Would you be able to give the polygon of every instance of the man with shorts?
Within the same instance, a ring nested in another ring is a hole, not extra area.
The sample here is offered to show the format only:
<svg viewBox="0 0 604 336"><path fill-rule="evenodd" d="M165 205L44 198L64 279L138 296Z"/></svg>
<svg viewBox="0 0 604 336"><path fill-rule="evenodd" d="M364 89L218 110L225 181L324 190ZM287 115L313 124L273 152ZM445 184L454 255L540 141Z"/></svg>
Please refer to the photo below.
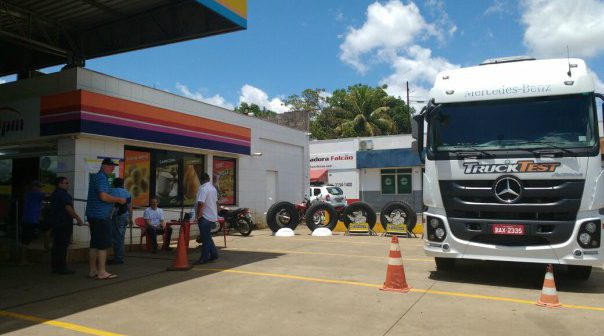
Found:
<svg viewBox="0 0 604 336"><path fill-rule="evenodd" d="M112 246L112 215L114 203L125 204L127 199L120 197L115 197L110 195L111 190L108 178L113 172L117 164L107 157L102 162L100 171L97 174L90 176L86 213L90 228L91 235L89 257L89 267L90 265L89 277L103 280L116 278L117 276L106 271L107 249Z"/></svg>

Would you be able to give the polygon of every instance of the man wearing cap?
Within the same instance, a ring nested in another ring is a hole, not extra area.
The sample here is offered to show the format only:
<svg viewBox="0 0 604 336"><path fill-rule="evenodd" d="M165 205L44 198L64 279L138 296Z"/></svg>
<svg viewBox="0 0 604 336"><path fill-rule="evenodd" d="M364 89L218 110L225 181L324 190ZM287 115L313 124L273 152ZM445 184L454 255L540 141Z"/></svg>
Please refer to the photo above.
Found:
<svg viewBox="0 0 604 336"><path fill-rule="evenodd" d="M115 197L110 195L111 190L108 178L113 172L117 164L109 158L105 158L102 162L100 171L96 174L90 177L87 203L86 210L86 215L90 226L91 238L90 242L89 263L90 268L89 277L103 280L116 278L117 276L106 271L107 249L112 246L111 226L112 222L111 217L113 209L114 203L125 204L127 199L120 197Z"/></svg>

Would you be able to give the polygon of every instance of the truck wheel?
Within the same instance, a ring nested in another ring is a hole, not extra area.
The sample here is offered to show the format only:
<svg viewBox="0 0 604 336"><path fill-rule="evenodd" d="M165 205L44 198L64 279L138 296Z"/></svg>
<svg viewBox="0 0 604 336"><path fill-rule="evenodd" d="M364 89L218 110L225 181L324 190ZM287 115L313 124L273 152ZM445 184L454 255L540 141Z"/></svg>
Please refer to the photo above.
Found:
<svg viewBox="0 0 604 336"><path fill-rule="evenodd" d="M572 278L580 280L588 280L591 274L592 268L592 266L586 266L568 265L568 273Z"/></svg>
<svg viewBox="0 0 604 336"><path fill-rule="evenodd" d="M268 209L266 219L267 224L272 231L275 232L282 228L289 228L293 230L296 228L299 223L299 216L293 204L288 202L279 202L274 204Z"/></svg>
<svg viewBox="0 0 604 336"><path fill-rule="evenodd" d="M318 228L323 227L333 230L336 226L338 217L336 211L332 205L327 203L322 202L313 205L308 209L305 215L306 219L306 224L308 228L312 231Z"/></svg>
<svg viewBox="0 0 604 336"><path fill-rule="evenodd" d="M437 271L452 271L455 267L455 265L456 259L451 258L447 258L435 257L435 259L436 267Z"/></svg>
<svg viewBox="0 0 604 336"><path fill-rule="evenodd" d="M342 215L342 219L347 230L355 217L365 217L366 223L368 223L371 230L373 230L377 219L376 214L369 204L362 202L354 202L345 208Z"/></svg>
<svg viewBox="0 0 604 336"><path fill-rule="evenodd" d="M380 220L382 225L385 231L387 228L387 224L393 224L391 223L399 224L403 223L407 225L407 229L409 232L413 231L417 221L417 216L414 210L407 204L400 201L388 202L381 210L380 213Z"/></svg>

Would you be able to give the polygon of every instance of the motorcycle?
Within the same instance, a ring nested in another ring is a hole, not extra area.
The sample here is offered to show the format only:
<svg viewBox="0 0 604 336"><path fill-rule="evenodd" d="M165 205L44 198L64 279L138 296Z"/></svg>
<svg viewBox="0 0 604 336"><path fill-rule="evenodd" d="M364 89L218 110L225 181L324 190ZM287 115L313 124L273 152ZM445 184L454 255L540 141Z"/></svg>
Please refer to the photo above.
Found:
<svg viewBox="0 0 604 336"><path fill-rule="evenodd" d="M249 236L251 232L255 225L254 223L249 209L245 208L229 209L225 207L220 207L218 211L219 216L218 220L212 228L210 233L214 234L224 229L228 232L232 229L236 230L243 236Z"/></svg>

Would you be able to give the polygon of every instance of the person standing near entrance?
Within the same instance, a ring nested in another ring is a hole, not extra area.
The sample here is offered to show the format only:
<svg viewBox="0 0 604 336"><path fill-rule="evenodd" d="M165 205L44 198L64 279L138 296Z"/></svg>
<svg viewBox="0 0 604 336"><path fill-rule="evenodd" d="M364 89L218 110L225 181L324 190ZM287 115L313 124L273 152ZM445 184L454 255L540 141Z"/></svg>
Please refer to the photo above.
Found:
<svg viewBox="0 0 604 336"><path fill-rule="evenodd" d="M218 258L218 253L211 234L211 228L218 219L217 208L217 191L210 181L209 175L205 172L201 174L200 181L202 184L197 193L196 204L196 217L202 241L202 246L200 258L195 264L204 264L212 261Z"/></svg>
<svg viewBox="0 0 604 336"><path fill-rule="evenodd" d="M115 265L124 263L124 243L125 233L132 211L131 195L124 188L124 181L120 178L115 178L113 182L113 188L111 192L111 196L125 198L128 202L125 204L115 204L113 212L112 222L112 236L113 250L114 254L113 259L108 260L107 264Z"/></svg>
<svg viewBox="0 0 604 336"><path fill-rule="evenodd" d="M74 274L73 270L67 268L66 261L67 250L70 242L73 230L73 218L77 221L78 226L84 225L82 219L78 216L73 207L73 200L70 194L68 193L69 183L66 177L60 177L55 178L55 190L51 195L50 199L52 219L53 244L51 252L51 265L53 273L62 275L69 274Z"/></svg>
<svg viewBox="0 0 604 336"><path fill-rule="evenodd" d="M117 277L117 275L106 272L107 249L112 246L111 231L112 220L111 219L114 203L125 204L127 199L120 197L115 197L110 195L111 190L108 178L113 172L117 164L107 157L102 162L100 171L96 174L91 176L89 184L88 196L86 210L86 214L90 227L91 238L90 242L89 261L90 270L89 277L95 277L98 279L112 279Z"/></svg>
<svg viewBox="0 0 604 336"><path fill-rule="evenodd" d="M40 223L40 218L43 200L46 195L41 190L41 185L39 181L32 181L30 184L29 190L25 193L24 198L23 215L21 223L22 225L22 237L21 241L22 245L21 252L21 265L29 265L27 254L27 248L31 241L35 239L37 231L41 230Z"/></svg>

